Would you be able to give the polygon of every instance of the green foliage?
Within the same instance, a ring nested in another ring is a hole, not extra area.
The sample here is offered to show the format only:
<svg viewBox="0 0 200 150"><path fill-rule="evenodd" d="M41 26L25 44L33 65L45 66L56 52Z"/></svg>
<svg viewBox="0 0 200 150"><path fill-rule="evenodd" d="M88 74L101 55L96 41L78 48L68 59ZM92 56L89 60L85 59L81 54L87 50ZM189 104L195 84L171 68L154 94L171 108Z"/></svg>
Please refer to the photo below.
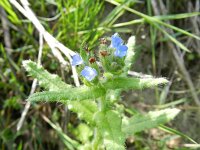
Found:
<svg viewBox="0 0 200 150"><path fill-rule="evenodd" d="M164 109L162 110L149 112L147 115L143 115L139 114L134 116L130 118L124 118L122 127L122 131L128 135L133 135L138 132L143 131L143 130L153 128L165 123L171 120L175 117L177 116L177 114L181 111L178 109L174 108L172 109Z"/></svg>
<svg viewBox="0 0 200 150"><path fill-rule="evenodd" d="M137 23L141 23L141 21L144 21L155 27L155 28L159 30L168 38L183 50L187 52L190 52L190 50L179 41L171 35L164 29L161 26L167 27L180 33L185 35L190 36L198 40L200 40L200 37L198 36L181 29L172 25L166 23L162 21L157 17L147 15L140 12L136 10L131 8L124 5L122 5L123 9L124 9L132 13L137 15L143 19L141 20L137 20L136 23L134 19L132 22L132 24ZM105 0L108 2L117 6L120 6L121 4L115 1L109 0ZM187 15L181 15L181 17L187 17ZM199 14L198 12L193 15L197 15ZM171 14L169 18L171 19ZM124 23L122 23L126 25L128 24ZM176 18L175 16L174 18Z"/></svg>
<svg viewBox="0 0 200 150"><path fill-rule="evenodd" d="M121 6L128 5L130 2L131 1L133 0L129 0L127 1L123 4L122 5L117 7L114 9L109 13L101 24L101 26L110 26L114 23L117 18L121 16L124 12L123 7Z"/></svg>
<svg viewBox="0 0 200 150"><path fill-rule="evenodd" d="M51 91L49 94L55 90L61 90L62 88L64 94L71 93L73 93L71 98L68 94L67 96L67 100L72 100L76 99L80 100L81 95L79 95L78 94L79 98L77 97L77 91L80 92L85 92L85 95L92 96L90 92L90 88L84 87L86 88L83 87L75 89L76 88L69 88L72 86L63 82L57 75L53 75L51 74L42 67L41 66L37 66L36 63L33 62L29 60L23 62L23 65L29 73L32 76L39 80L39 82L40 86L50 90ZM91 100L75 101L64 101L64 100L66 97L64 99L60 99L60 102L67 103L69 107L70 110L77 113L80 118L91 124L93 124L93 114L98 110L97 107L96 103L92 102ZM57 97L49 97L46 95L40 96L36 98L34 94L34 95L30 96L35 98L34 99L33 102L35 99L39 99L42 101L58 101ZM98 91L98 93L96 92L98 95L99 93ZM82 94L82 95L83 96L84 94Z"/></svg>
<svg viewBox="0 0 200 150"><path fill-rule="evenodd" d="M48 72L44 70L41 66L39 67L34 63L30 61L24 61L23 64L26 69L29 73L31 75L35 77L39 80L40 85L46 88L52 90L33 94L28 99L28 100L33 101L57 101L64 102L67 100L77 100L94 99L105 95L106 89L142 89L152 87L154 87L160 84L164 84L168 82L166 79L162 78L139 78L121 77L117 77L113 79L102 81L103 83L98 86L89 87L83 86L74 88L70 88L70 86L61 81L61 80L58 76L49 74Z"/></svg>
<svg viewBox="0 0 200 150"><path fill-rule="evenodd" d="M19 109L21 108L21 105L19 103L19 97L11 97L11 98L6 100L3 106L4 108L8 108Z"/></svg>
<svg viewBox="0 0 200 150"><path fill-rule="evenodd" d="M86 124L82 123L78 125L78 127L74 129L74 133L75 135L78 139L79 140L83 143L85 144L86 143L91 140L89 139L92 137L93 133L92 129Z"/></svg>
<svg viewBox="0 0 200 150"><path fill-rule="evenodd" d="M124 72L128 72L128 70L130 70L132 65L135 63L135 52L136 54L135 49L135 44L136 40L135 42L135 36L131 36L128 41L127 46L128 48L127 55L124 61L125 65L124 68Z"/></svg>
<svg viewBox="0 0 200 150"><path fill-rule="evenodd" d="M122 150L126 148L124 146L125 138L124 134L121 130L122 121L121 119L115 111L111 110L107 111L101 111L96 113L98 114L95 114L95 120L98 128L100 132L102 137L103 137L103 142L107 150Z"/></svg>
<svg viewBox="0 0 200 150"><path fill-rule="evenodd" d="M94 101L88 100L85 100L81 101L68 101L67 104L70 110L77 113L79 118L84 120L88 123L92 125L94 125L93 115L98 111L98 109L97 105Z"/></svg>
<svg viewBox="0 0 200 150"><path fill-rule="evenodd" d="M30 101L35 102L40 101L59 102L64 102L68 100L77 100L94 99L103 96L105 94L105 90L103 88L97 87L87 87L83 86L81 87L73 88L69 88L65 90L55 91L49 91L39 92L31 95L28 99L28 101Z"/></svg>
<svg viewBox="0 0 200 150"><path fill-rule="evenodd" d="M13 10L10 4L7 0L1 0L0 2L0 6L1 6L5 9L8 14L8 17L13 23L20 24L20 20L19 19Z"/></svg>
<svg viewBox="0 0 200 150"><path fill-rule="evenodd" d="M159 128L164 131L169 133L174 134L189 140L190 141L195 144L199 144L197 142L192 139L192 138L181 132L171 128L163 125L159 125Z"/></svg>
<svg viewBox="0 0 200 150"><path fill-rule="evenodd" d="M157 86L161 84L165 84L169 81L164 78L138 78L122 77L117 77L113 79L112 79L107 82L103 84L107 89L132 89L136 90L140 89L149 88Z"/></svg>
<svg viewBox="0 0 200 150"><path fill-rule="evenodd" d="M54 129L55 129L58 134L65 145L65 146L71 150L74 150L80 146L78 142L74 140L73 140L68 136L64 133L63 132L60 126L57 125L50 121L47 117L43 116L43 119Z"/></svg>
<svg viewBox="0 0 200 150"><path fill-rule="evenodd" d="M44 69L42 66L37 66L37 64L29 60L25 61L23 61L23 65L26 70L28 71L31 76L38 79L40 86L41 86L52 91L53 90L63 90L67 89L72 86L65 83L56 75L51 74L45 70Z"/></svg>
<svg viewBox="0 0 200 150"><path fill-rule="evenodd" d="M35 102L39 101L58 102L68 104L69 109L77 113L79 118L86 121L91 127L91 129L97 129L96 133L98 133L95 137L93 147L94 149L102 147L101 142L107 150L118 150L125 149L124 144L126 139L125 135L130 135L136 132L144 130L149 128L158 126L159 124L164 123L174 118L178 112L173 114L172 117L170 111L164 110L159 112L151 113L145 117L138 116L140 117L135 116L128 120L128 124L122 124L122 115L125 116L120 109L112 110L111 107L116 101L120 96L120 94L123 90L134 89L134 90L148 88L157 86L161 84L165 84L169 81L163 78L135 78L127 77L128 71L131 66L135 56L134 51L135 41L134 37L130 37L128 44L128 50L127 55L124 60L125 62L119 58L115 59L113 55L113 49L106 48L106 45L104 45L105 49L111 53L110 59L104 59L104 55L100 60L107 64L111 64L113 60L119 63L119 67L113 68L112 69L113 74L109 72L104 73L104 78L97 77L99 78L95 80L90 82L85 82L84 77L82 82L87 83L88 86L73 87L66 84L61 80L58 76L52 75L45 70L41 66L37 66L34 62L28 61L24 61L23 64L26 69L29 73L31 75L38 79L41 86L50 90L33 94L29 96L28 101ZM147 120L151 125L145 127L145 120ZM88 149L92 145L85 141L83 142L88 144L86 144ZM93 64L91 66L96 68L98 70L97 65ZM141 122L138 126L138 118ZM109 67L103 65L103 69L105 70L104 67ZM87 66L91 64L86 62ZM79 70L84 66L80 66ZM128 131L132 133L127 134ZM98 108L97 105L97 100L98 102ZM86 61L88 59L83 59ZM110 95L114 95L115 99L114 97ZM88 55L84 55L84 57Z"/></svg>
<svg viewBox="0 0 200 150"><path fill-rule="evenodd" d="M103 2L99 0L92 1L90 0L79 0L75 1L73 0L69 0L65 2L61 0L57 0L56 3L58 10L61 14L56 24L58 26L59 34L57 35L58 39L62 41L68 45L70 47L74 47L74 49L80 49L79 45L83 43L84 42L86 42L93 46L95 42L102 34L100 31L96 30L92 30L92 29L96 29L100 21L98 16L100 16L103 5ZM72 40L69 43L69 39L74 39ZM65 11L62 11L64 7ZM87 31L83 33L82 34L83 31Z"/></svg>
<svg viewBox="0 0 200 150"><path fill-rule="evenodd" d="M136 133L153 127L157 127L171 134L175 134L184 138L196 144L191 146L199 146L196 142L186 135L163 125L175 117L178 113L178 109L168 109L156 111L141 115L130 113L132 117L128 118L124 106L119 108L116 102L126 104L120 92L127 90L142 90L146 88L152 88L169 82L164 78L147 78L139 77L137 78L127 77L128 70L130 70L136 59L137 49L135 45L135 38L133 35L128 42L128 53L122 63L118 61L122 65L119 72L111 72L113 66L107 65L108 71L103 73L101 68L99 74L104 75L91 84L87 82L88 86L75 87L62 81L57 75L51 74L40 66L33 62L29 61L24 61L23 65L31 77L35 78L39 81L39 85L47 91L31 95L27 100L34 101L48 102L50 101L63 103L62 105L56 106L59 114L53 122L46 117L45 121L51 128L39 120L38 115L48 114L55 105L33 105L33 109L28 113L28 123L24 122L24 126L19 140L19 132L16 132L15 125L19 118L19 114L22 110L22 101L27 98L29 91L27 80L21 67L21 63L23 59L35 59L38 48L38 36L34 26L19 13L9 2L9 0L0 0L0 5L6 12L8 31L11 36L11 47L11 56L7 55L7 49L5 43L0 44L0 98L2 101L0 108L0 144L2 149L26 149L27 143L27 135L29 136L28 141L28 146L31 142L30 148L33 144L33 149L53 149L57 148L73 150L78 149L92 150L104 147L107 149L125 149L124 141L129 135L134 137L134 149L138 149L137 137ZM50 34L54 36L65 45L71 49L78 52L81 44L84 46L88 45L91 52L96 54L96 48L98 44L98 39L104 34L108 35L111 32L136 33L139 38L140 30L144 28L148 42L148 28L145 23L149 24L151 36L150 39L154 51L152 51L153 59L153 72L156 73L156 64L158 53L154 48L171 41L184 50L189 51L182 41L187 41L187 36L200 40L199 36L191 33L195 28L190 28L188 20L176 21L169 24L164 21L179 19L184 19L189 17L198 16L200 12L195 12L179 14L173 14L158 16L146 15L145 3L138 0L107 0L103 1L79 0L69 0L65 1L61 0L42 0L40 1L30 1L30 7ZM42 61L48 70L54 71L60 67L51 54L46 44L44 44ZM191 102L188 97L188 90L184 91L186 99L178 101L173 101L166 104L155 106L157 108L167 108L186 103ZM71 111L75 112L80 120L78 120L78 125L67 117L59 113L67 113L63 109L66 104ZM150 145L151 139L140 139L139 149L146 149L142 146ZM171 14L176 6L169 5L175 3L185 6L182 2L170 2L166 2ZM70 130L65 131L67 122L73 122L72 127L76 134ZM106 110L102 112L100 100L105 97L105 103ZM198 49L190 38L189 43L191 50ZM62 70L62 77L70 77L71 72L66 72ZM165 27L174 30L176 34L169 34ZM191 55L197 55L194 53L186 55L191 60L196 61ZM139 16L141 18L128 21L128 19L136 18L130 12ZM90 59L90 55L86 54L84 61ZM2 39L5 31L0 29ZM164 38L160 38L159 31L163 33ZM138 2L137 12L133 7ZM139 23L139 28L132 26ZM177 24L180 28L173 26L173 23ZM68 134L76 140L72 140L67 134ZM151 0L147 0L150 6ZM35 120L31 124L29 120ZM113 8L112 4L118 6ZM121 118L123 118L123 123L121 124ZM138 5L143 7L138 9ZM183 22L188 22L185 26ZM144 98L140 95L139 99ZM110 57L106 61L110 59L115 60ZM74 133L73 137L70 133Z"/></svg>

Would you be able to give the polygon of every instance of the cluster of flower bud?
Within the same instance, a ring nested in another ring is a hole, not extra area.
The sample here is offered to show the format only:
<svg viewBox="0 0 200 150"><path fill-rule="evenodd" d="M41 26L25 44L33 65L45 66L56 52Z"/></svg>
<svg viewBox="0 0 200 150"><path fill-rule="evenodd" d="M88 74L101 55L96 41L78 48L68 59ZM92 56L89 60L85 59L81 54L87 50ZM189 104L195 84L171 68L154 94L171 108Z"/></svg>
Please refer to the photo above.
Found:
<svg viewBox="0 0 200 150"><path fill-rule="evenodd" d="M102 60L107 58L105 57L109 57L110 54L112 58L114 57L122 59L126 56L128 48L124 43L122 39L121 39L117 33L115 33L111 38L111 42L110 46L107 46L107 40L104 38L102 38L99 43L105 47L105 50L101 50L101 47L99 53L99 54L102 59L99 60ZM78 54L76 54L72 56L72 66L84 65L84 67L81 71L80 73L86 80L90 81L94 80L97 75L98 77L98 73L96 69L88 65L85 65L85 63L81 56ZM96 62L96 58L92 56L88 60L91 65ZM116 64L116 62L112 62L111 66ZM90 50L87 50L87 54L89 51Z"/></svg>

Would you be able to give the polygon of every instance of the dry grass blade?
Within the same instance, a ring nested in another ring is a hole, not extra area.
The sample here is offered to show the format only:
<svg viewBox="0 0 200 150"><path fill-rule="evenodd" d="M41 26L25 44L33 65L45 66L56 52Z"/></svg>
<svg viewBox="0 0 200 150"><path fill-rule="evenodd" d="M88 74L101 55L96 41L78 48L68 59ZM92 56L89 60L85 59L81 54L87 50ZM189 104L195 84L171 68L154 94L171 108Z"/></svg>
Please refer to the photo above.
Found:
<svg viewBox="0 0 200 150"><path fill-rule="evenodd" d="M200 106L200 102L198 97L195 91L195 89L191 79L190 75L187 70L184 64L183 58L181 57L180 56L178 53L177 49L172 43L168 42L167 43L174 56L179 68L183 75L184 79L185 79L187 84L188 84L188 88L189 87L193 98L195 102L198 106ZM157 6L157 2L154 0L151 1L151 2L154 9L157 9L153 11L156 13L156 12L158 13L160 13L155 15L160 15L161 13L158 7L155 6ZM166 8L165 7L163 3L162 0L159 2L162 4L162 8ZM173 33L173 32L170 28L169 30L172 35ZM166 9L165 10L166 12Z"/></svg>

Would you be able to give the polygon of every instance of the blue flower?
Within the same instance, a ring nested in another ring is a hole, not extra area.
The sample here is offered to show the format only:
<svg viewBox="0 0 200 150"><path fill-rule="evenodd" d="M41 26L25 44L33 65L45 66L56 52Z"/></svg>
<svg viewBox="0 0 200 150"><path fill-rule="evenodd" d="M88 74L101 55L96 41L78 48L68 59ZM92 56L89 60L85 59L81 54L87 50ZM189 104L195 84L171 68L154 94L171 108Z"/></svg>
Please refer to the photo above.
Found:
<svg viewBox="0 0 200 150"><path fill-rule="evenodd" d="M83 61L80 55L76 54L72 56L72 66L74 66L78 65L83 64Z"/></svg>
<svg viewBox="0 0 200 150"><path fill-rule="evenodd" d="M113 36L112 34L111 41L111 47L116 49L116 52L115 50L114 55L121 58L125 56L126 56L128 48L126 45L123 45L123 41L116 32Z"/></svg>
<svg viewBox="0 0 200 150"><path fill-rule="evenodd" d="M81 71L81 75L87 79L88 81L92 81L97 75L97 71L95 69L88 66L84 66L86 67Z"/></svg>
<svg viewBox="0 0 200 150"><path fill-rule="evenodd" d="M125 56L126 56L128 48L126 45L121 45L117 47L115 53L114 51L114 55L121 58Z"/></svg>
<svg viewBox="0 0 200 150"><path fill-rule="evenodd" d="M114 33L116 34L112 35L111 40L111 46L112 48L116 48L121 45L123 44L123 40L119 37L118 33Z"/></svg>

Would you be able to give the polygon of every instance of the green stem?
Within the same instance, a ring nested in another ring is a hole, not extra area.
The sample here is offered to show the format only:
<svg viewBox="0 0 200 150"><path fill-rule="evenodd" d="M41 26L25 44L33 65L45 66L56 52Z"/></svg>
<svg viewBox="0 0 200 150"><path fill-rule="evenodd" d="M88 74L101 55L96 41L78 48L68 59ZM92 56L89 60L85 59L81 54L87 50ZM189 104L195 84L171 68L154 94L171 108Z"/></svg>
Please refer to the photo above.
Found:
<svg viewBox="0 0 200 150"><path fill-rule="evenodd" d="M107 96L104 96L100 98L99 101L99 111L105 111L107 108L106 104L106 100L105 97Z"/></svg>
<svg viewBox="0 0 200 150"><path fill-rule="evenodd" d="M92 147L94 148L91 150L96 150L100 148L102 142L102 138L100 132L98 128L95 128L94 133L94 138L92 146L93 145ZM99 98L99 111L103 112L106 111L107 107L106 105L106 101L105 97L107 96L102 96L104 97Z"/></svg>
<svg viewBox="0 0 200 150"><path fill-rule="evenodd" d="M96 150L99 149L102 141L101 135L98 129L96 128L95 127L94 134L94 138L92 146L92 150Z"/></svg>

